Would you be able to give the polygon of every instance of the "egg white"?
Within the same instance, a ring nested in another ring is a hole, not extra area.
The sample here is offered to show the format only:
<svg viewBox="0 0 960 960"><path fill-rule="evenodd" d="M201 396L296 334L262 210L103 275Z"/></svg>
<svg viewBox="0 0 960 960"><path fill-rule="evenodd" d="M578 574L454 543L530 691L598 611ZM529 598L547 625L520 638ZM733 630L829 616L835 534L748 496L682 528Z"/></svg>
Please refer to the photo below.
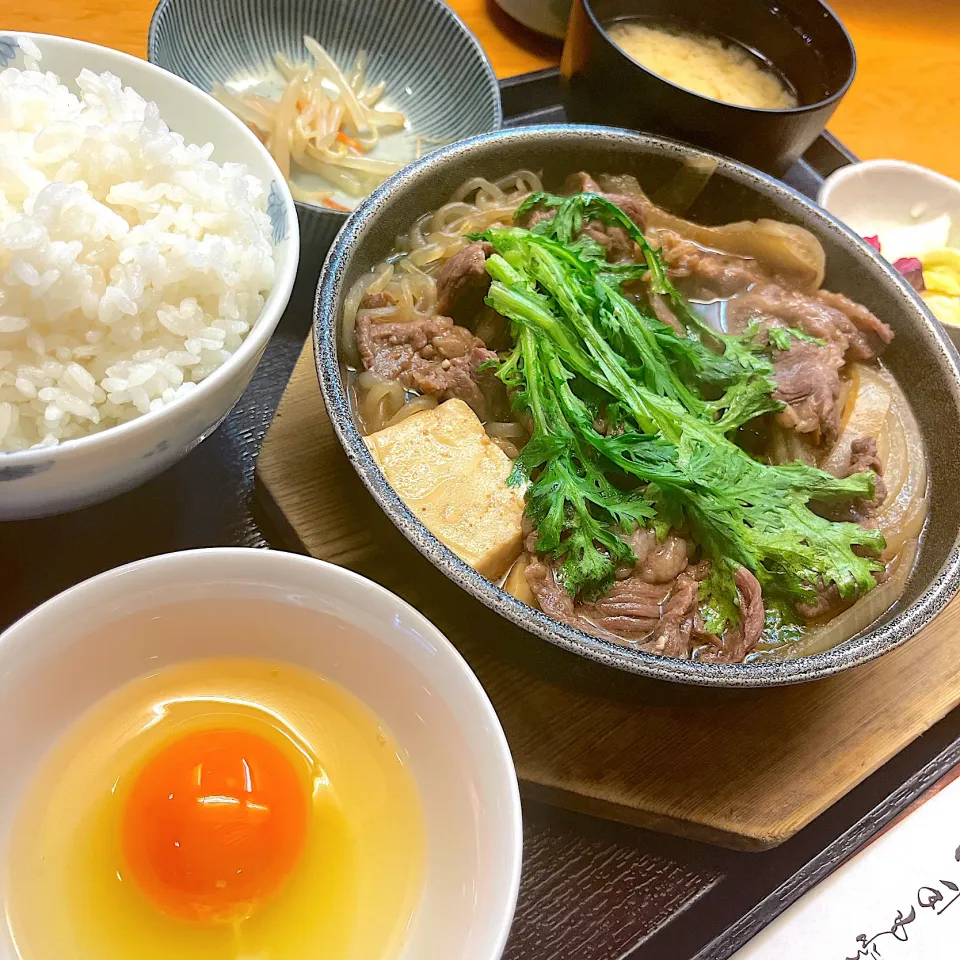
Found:
<svg viewBox="0 0 960 960"><path fill-rule="evenodd" d="M293 665L252 660L222 659L190 662L135 681L118 690L84 715L48 755L23 801L11 833L7 919L22 960L128 960L300 960L313 956L331 960L382 960L396 955L414 912L423 882L425 835L417 788L400 749L365 705L338 686ZM180 735L225 724L259 734L277 745L297 767L311 796L308 837L296 867L277 897L258 907L249 919L233 925L201 925L165 917L127 876L119 841L124 804L131 782L147 758Z"/></svg>

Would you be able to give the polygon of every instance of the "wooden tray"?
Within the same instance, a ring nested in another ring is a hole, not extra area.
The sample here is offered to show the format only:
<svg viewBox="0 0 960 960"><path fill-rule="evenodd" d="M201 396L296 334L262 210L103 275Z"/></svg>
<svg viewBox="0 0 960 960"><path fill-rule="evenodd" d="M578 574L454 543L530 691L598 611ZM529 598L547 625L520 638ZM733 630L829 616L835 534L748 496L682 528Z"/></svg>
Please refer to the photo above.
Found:
<svg viewBox="0 0 960 960"><path fill-rule="evenodd" d="M762 691L716 692L657 684L651 699L650 686L563 654L507 623L458 589L421 556L382 514L352 470L326 418L308 340L260 452L257 470L257 500L283 544L366 574L402 596L432 619L461 650L486 688L505 728L526 794L587 813L739 849L762 850L782 843L960 703L960 605L954 601L933 625L902 648L869 665L817 683Z"/></svg>

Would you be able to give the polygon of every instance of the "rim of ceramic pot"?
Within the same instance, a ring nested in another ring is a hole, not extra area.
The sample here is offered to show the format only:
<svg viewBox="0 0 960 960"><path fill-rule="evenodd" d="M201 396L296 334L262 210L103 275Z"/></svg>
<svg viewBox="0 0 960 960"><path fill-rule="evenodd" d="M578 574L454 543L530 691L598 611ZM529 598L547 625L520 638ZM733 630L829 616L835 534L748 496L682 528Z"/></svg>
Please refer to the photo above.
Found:
<svg viewBox="0 0 960 960"><path fill-rule="evenodd" d="M396 173L354 211L332 246L322 270L315 299L313 332L315 360L322 395L336 434L357 474L383 511L421 554L466 592L514 624L561 649L628 673L669 681L711 687L754 688L784 685L822 678L865 663L903 644L934 619L960 588L960 533L954 540L944 564L916 600L880 624L827 651L785 662L713 663L664 657L605 641L561 623L517 599L458 558L416 518L386 480L356 427L342 373L339 349L339 316L349 262L378 220L390 197L434 177L440 168L456 167L490 145L542 147L551 143L576 144L587 140L612 142L627 151L649 153L678 160L707 157L716 163L718 173L788 209L798 209L849 248L856 248L864 262L894 287L905 311L914 313L915 327L942 356L936 375L947 378L960 416L960 356L904 278L850 230L793 188L745 164L671 140L617 128L581 125L546 125L511 129L477 136L440 149Z"/></svg>

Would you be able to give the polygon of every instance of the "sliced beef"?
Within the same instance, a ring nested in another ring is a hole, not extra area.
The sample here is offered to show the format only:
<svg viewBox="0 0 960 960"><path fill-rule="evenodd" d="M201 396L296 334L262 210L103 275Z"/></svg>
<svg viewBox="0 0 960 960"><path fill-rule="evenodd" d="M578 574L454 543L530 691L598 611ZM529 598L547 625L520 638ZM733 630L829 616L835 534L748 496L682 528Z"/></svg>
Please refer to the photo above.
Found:
<svg viewBox="0 0 960 960"><path fill-rule="evenodd" d="M851 445L851 459L845 476L851 476L857 473L872 471L876 476L874 497L868 500L860 499L852 501L848 508L848 515L840 518L856 522L871 528L876 527L876 517L887 496L887 490L882 477L882 464L879 458L876 439L868 436L856 439Z"/></svg>
<svg viewBox="0 0 960 960"><path fill-rule="evenodd" d="M374 310L385 309L396 305L396 301L392 295L385 291L364 296L359 305L359 309Z"/></svg>
<svg viewBox="0 0 960 960"><path fill-rule="evenodd" d="M672 534L660 545L651 531L640 530L629 539L639 559L636 568L617 580L606 595L594 601L575 601L558 580L551 564L535 553L535 532L528 537L527 546L532 558L525 571L528 583L542 610L554 619L592 635L630 641L645 651L669 657L689 659L697 649L703 659L726 662L741 662L756 645L764 629L765 613L759 581L748 571L741 567L735 575L741 610L741 623L728 629L722 639L707 633L699 612L699 584L709 573L709 561L690 566L688 556L693 548L685 538Z"/></svg>
<svg viewBox="0 0 960 960"><path fill-rule="evenodd" d="M846 472L848 477L860 472L872 471L879 475L882 473L882 464L879 458L876 438L867 436L856 439L851 443L850 458L850 464Z"/></svg>
<svg viewBox="0 0 960 960"><path fill-rule="evenodd" d="M568 177L563 188L563 194L594 193L605 197L615 204L643 230L646 220L644 201L627 195L605 193L589 173L581 171ZM598 220L590 220L583 225L582 233L599 243L604 249L608 262L617 262L634 258L635 246L626 229L616 226L609 226ZM555 210L536 207L525 214L518 223L527 230L540 223L555 217Z"/></svg>
<svg viewBox="0 0 960 960"><path fill-rule="evenodd" d="M831 444L839 433L840 413L838 402L841 391L840 371L844 364L842 347L834 342L821 346L810 342L792 340L787 351L774 351L774 374L777 386L774 397L788 405L777 415L782 426L803 434L812 434L815 442L825 441Z"/></svg>
<svg viewBox="0 0 960 960"><path fill-rule="evenodd" d="M645 528L638 528L633 534L625 538L633 550L637 558L636 567L620 572L619 580L633 577L646 583L657 584L668 583L674 580L687 568L690 554L694 551L693 545L685 538L673 533L668 534L662 542L658 542L655 532Z"/></svg>
<svg viewBox="0 0 960 960"><path fill-rule="evenodd" d="M568 177L564 185L564 193L570 195L580 193L593 193L602 196L616 205L642 230L646 228L647 216L647 210L650 203L646 198L639 196L634 196L619 192L605 191L599 183L588 173L581 171Z"/></svg>
<svg viewBox="0 0 960 960"><path fill-rule="evenodd" d="M740 601L741 620L738 629L740 633L740 646L735 650L730 651L732 661L741 661L755 647L763 632L766 616L760 583L751 571L741 566L735 573L735 581Z"/></svg>
<svg viewBox="0 0 960 960"><path fill-rule="evenodd" d="M527 211L517 222L517 225L529 230L536 226L537 224L551 220L555 217L556 213L555 209L537 206Z"/></svg>
<svg viewBox="0 0 960 960"><path fill-rule="evenodd" d="M640 643L642 649L668 656L689 658L694 645L694 637L703 635L697 606L699 582L687 571L668 583L648 583L635 576L616 582L604 597L589 602L575 601L557 580L551 565L542 558L535 556L525 570L527 581L542 610L553 618L592 635Z"/></svg>
<svg viewBox="0 0 960 960"><path fill-rule="evenodd" d="M876 439L868 436L852 441L850 462L842 476L871 471L876 475L874 498L869 500L858 499L846 504L815 504L816 512L833 521L858 523L867 528L875 528L877 524L876 516L888 493L882 478L882 464L879 458ZM857 597L842 599L835 584L824 587L822 583L815 601L796 603L796 609L800 616L809 621L834 617L854 603ZM875 579L881 583L889 576L886 570L874 572Z"/></svg>
<svg viewBox="0 0 960 960"><path fill-rule="evenodd" d="M442 266L436 278L438 313L448 316L465 326L473 326L484 307L484 301L491 281L485 266L486 260L493 252L493 246L485 241L477 241L468 245L449 258Z"/></svg>
<svg viewBox="0 0 960 960"><path fill-rule="evenodd" d="M615 583L607 595L593 602L575 604L575 610L579 619L585 623L584 630L591 633L601 632L634 641L643 641L655 632L675 591L676 586L673 582L665 584L652 584L633 577ZM667 655L682 657L683 653L672 653Z"/></svg>
<svg viewBox="0 0 960 960"><path fill-rule="evenodd" d="M726 314L728 326L731 332L739 332L755 322L762 328L778 321L787 326L800 329L809 336L842 346L846 360L868 361L876 358L893 337L892 331L869 311L840 295L824 291L811 295L787 290L775 284L763 284L728 302Z"/></svg>
<svg viewBox="0 0 960 960"><path fill-rule="evenodd" d="M660 322L670 327L677 333L682 336L686 334L681 323L674 313L666 298L661 295L650 291L648 299L656 317Z"/></svg>
<svg viewBox="0 0 960 960"><path fill-rule="evenodd" d="M677 578L670 596L662 605L660 618L655 627L652 638L640 647L646 651L669 657L688 659L703 632L703 628L698 609L699 583L689 574L685 573Z"/></svg>
<svg viewBox="0 0 960 960"><path fill-rule="evenodd" d="M730 332L739 332L755 322L762 327L777 324L798 328L816 338L843 345L846 360L867 361L876 358L893 337L893 331L865 307L840 294L824 291L809 295L789 290L782 286L754 260L708 251L671 230L651 231L651 239L659 245L671 278L686 281L686 293L696 299L733 298L727 305L726 316Z"/></svg>
<svg viewBox="0 0 960 960"><path fill-rule="evenodd" d="M765 611L760 583L750 571L740 566L736 571L734 577L740 602L740 622L725 631L720 645L716 652L707 658L723 662L742 662L754 648L762 635L765 623Z"/></svg>
<svg viewBox="0 0 960 960"><path fill-rule="evenodd" d="M604 249L607 261L613 263L633 259L634 243L625 229L617 226L608 226L599 221L590 221L583 225L581 233L596 241Z"/></svg>
<svg viewBox="0 0 960 960"><path fill-rule="evenodd" d="M575 601L558 581L551 563L535 553L536 533L528 536L527 547L531 554L531 561L525 570L527 581L542 610L553 618L590 634L608 638L617 638L638 643L642 649L668 656L687 658L705 635L698 611L698 584L706 575L709 565L688 566L688 554L693 550L688 540L672 533L660 544L651 530L639 530L628 540L639 558L634 570L620 572L620 577L606 595L594 601Z"/></svg>
<svg viewBox="0 0 960 960"><path fill-rule="evenodd" d="M400 382L405 388L427 394L434 394L443 399L459 398L467 402L482 419L487 415L488 398L483 389L485 378L477 369L482 363L497 358L495 354L467 329L456 325L449 317L431 316L404 322L376 323L372 317L360 317L357 322L356 335L358 347L365 369L371 370L383 377Z"/></svg>
<svg viewBox="0 0 960 960"><path fill-rule="evenodd" d="M838 294L822 291L812 295L789 290L773 281L755 261L707 251L669 231L662 231L659 239L672 277L689 280L695 298L728 297L725 312L727 330L736 334L756 325L761 334L773 327L791 327L824 343L820 344L793 340L786 351L773 350L777 398L789 406L778 415L782 426L810 436L815 444L832 442L838 434L841 410L837 406L841 391L841 369L849 362L874 360L893 336L892 331L867 309Z"/></svg>
<svg viewBox="0 0 960 960"><path fill-rule="evenodd" d="M695 299L708 299L732 297L743 293L758 284L767 284L772 280L754 260L708 251L671 230L662 229L651 231L650 240L655 247L659 244L670 278L687 281L686 292Z"/></svg>
<svg viewBox="0 0 960 960"><path fill-rule="evenodd" d="M524 571L527 583L534 595L541 610L553 619L578 629L586 629L586 625L576 612L574 599L563 586L558 583L552 566L547 559L531 551L530 560ZM528 541L528 546L537 539L534 533Z"/></svg>
<svg viewBox="0 0 960 960"><path fill-rule="evenodd" d="M854 326L873 352L873 356L865 356L857 359L869 360L881 353L884 347L890 343L894 337L893 330L865 307L840 294L822 290L815 295L824 305L843 314Z"/></svg>
<svg viewBox="0 0 960 960"><path fill-rule="evenodd" d="M882 477L882 464L878 455L876 439L869 436L856 438L851 444L849 462L845 467L834 471L838 477L848 477L858 473L871 472L875 474L874 498L868 499L858 499L844 503L817 503L812 506L818 514L833 521L858 523L869 529L876 529L878 513L887 496L887 490Z"/></svg>
<svg viewBox="0 0 960 960"><path fill-rule="evenodd" d="M565 180L562 191L566 195L573 195L581 193L591 193L600 194L603 192L601 187L595 179L587 172L583 171L571 174Z"/></svg>
<svg viewBox="0 0 960 960"><path fill-rule="evenodd" d="M831 618L837 615L852 604L855 598L844 600L840 597L839 590L835 584L831 584L827 587L822 589L818 593L816 600L808 603L799 601L796 605L797 612L804 620L811 621Z"/></svg>

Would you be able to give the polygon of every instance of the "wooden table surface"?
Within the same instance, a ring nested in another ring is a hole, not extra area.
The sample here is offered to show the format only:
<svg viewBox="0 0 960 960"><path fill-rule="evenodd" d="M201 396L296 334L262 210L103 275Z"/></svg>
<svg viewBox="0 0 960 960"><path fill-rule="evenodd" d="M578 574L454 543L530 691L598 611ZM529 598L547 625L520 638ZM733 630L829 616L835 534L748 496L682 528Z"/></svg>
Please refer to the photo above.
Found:
<svg viewBox="0 0 960 960"><path fill-rule="evenodd" d="M862 158L893 157L914 161L960 179L960 154L955 145L955 131L960 128L960 2L956 0L832 0L833 7L849 28L858 51L860 65L857 80L832 121L830 129ZM145 56L147 27L157 0L3 0L0 27L65 35L107 45L138 56ZM499 76L505 77L556 64L561 45L542 39L509 20L491 0L449 0L485 47Z"/></svg>

